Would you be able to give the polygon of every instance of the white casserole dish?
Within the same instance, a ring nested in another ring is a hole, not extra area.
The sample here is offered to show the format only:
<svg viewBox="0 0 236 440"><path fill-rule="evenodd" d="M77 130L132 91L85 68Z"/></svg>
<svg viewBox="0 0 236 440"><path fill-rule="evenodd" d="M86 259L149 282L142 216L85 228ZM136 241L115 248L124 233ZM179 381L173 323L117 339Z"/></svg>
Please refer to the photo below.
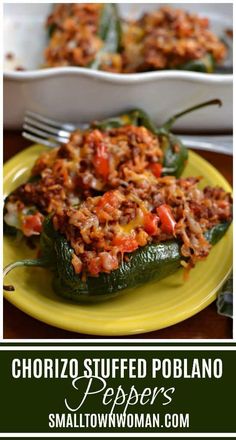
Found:
<svg viewBox="0 0 236 440"><path fill-rule="evenodd" d="M206 74L194 72L174 71L166 71L152 72L124 75L91 70L77 67L62 67L50 69L38 69L43 61L43 50L47 43L47 38L44 26L45 20L51 8L51 4L39 4L9 3L4 5L4 127L9 128L20 128L25 110L37 111L55 119L66 120L74 122L85 122L115 114L134 107L139 107L149 112L155 121L159 124L163 122L171 115L185 108L210 99L217 98L221 99L223 103L222 108L212 107L200 110L183 118L176 124L175 128L182 131L210 131L219 132L232 130L232 98L233 74ZM232 29L232 4L228 3L209 4L205 3L196 4L190 3L180 4L174 3L173 6L193 11L210 18L212 29L219 35L223 35L224 29ZM139 14L145 10L157 8L160 4L122 4L118 5L123 16ZM15 66L21 66L28 70L22 71L15 71ZM14 53L14 59L10 60L5 56L10 53Z"/></svg>

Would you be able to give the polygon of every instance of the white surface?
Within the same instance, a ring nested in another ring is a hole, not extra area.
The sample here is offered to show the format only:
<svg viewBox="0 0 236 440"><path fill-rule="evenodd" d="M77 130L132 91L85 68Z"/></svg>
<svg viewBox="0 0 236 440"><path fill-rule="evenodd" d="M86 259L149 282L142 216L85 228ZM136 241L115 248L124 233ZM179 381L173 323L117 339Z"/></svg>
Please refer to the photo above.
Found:
<svg viewBox="0 0 236 440"><path fill-rule="evenodd" d="M199 131L224 131L232 129L232 75L204 74L193 72L165 71L126 75L113 74L74 67L69 67L49 69L39 69L43 61L43 50L46 45L46 32L44 27L45 19L51 8L50 4L9 4L4 4L4 63L5 67L4 82L4 125L9 128L21 127L23 115L26 109L37 111L54 118L76 122L85 122L115 114L134 107L140 107L149 112L157 123L162 123L172 114L187 107L212 98L220 98L223 102L223 108L212 107L198 111L181 119L175 126L178 130ZM213 29L218 35L222 35L223 29L232 27L232 4L211 4L204 3L200 4L175 4L175 7L182 7L191 11L195 11L210 18ZM131 16L158 7L157 4L119 4L123 16ZM9 52L14 54L14 59L9 61L5 56ZM27 71L14 71L15 66L23 66Z"/></svg>

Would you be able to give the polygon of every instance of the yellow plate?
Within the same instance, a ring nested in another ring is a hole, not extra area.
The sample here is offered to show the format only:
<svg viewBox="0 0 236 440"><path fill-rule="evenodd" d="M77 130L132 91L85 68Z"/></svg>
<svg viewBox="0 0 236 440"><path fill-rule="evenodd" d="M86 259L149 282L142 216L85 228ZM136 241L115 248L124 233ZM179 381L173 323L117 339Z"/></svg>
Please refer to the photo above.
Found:
<svg viewBox="0 0 236 440"><path fill-rule="evenodd" d="M232 266L232 228L230 227L226 234L216 246L214 246L206 260L198 263L196 267L191 272L188 280L183 282L183 274L181 270L169 277L157 282L153 282L125 292L119 296L106 302L97 304L77 304L61 298L55 295L50 287L51 275L47 270L40 268L17 268L7 276L6 283L15 285L16 291L5 293L5 297L18 308L37 319L54 326L72 331L97 335L122 335L137 334L163 328L179 322L195 314L204 308L214 300L218 291L228 276ZM46 148L36 145L23 151L11 159L4 167L4 190L6 195L19 185L25 181L29 174L29 170L37 157ZM223 187L227 191L231 191L231 187L219 172L199 156L189 151L189 162L183 176L204 176L201 186L210 185ZM20 259L35 256L35 251L30 250L23 243L16 243L13 238L4 237L4 264Z"/></svg>

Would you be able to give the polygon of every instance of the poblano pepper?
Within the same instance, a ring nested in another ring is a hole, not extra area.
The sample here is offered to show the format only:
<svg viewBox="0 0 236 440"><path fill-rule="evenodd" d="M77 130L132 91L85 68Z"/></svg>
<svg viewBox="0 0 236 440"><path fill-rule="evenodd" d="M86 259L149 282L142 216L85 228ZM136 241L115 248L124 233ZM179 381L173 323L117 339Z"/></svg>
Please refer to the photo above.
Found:
<svg viewBox="0 0 236 440"><path fill-rule="evenodd" d="M119 52L121 41L121 26L117 8L117 4L111 4L107 3L103 5L103 6L100 18L98 33L98 35L103 41L103 47L97 53L95 58L91 64L88 67L92 69L99 69L104 54L114 54Z"/></svg>
<svg viewBox="0 0 236 440"><path fill-rule="evenodd" d="M163 172L164 175L172 175L179 177L183 171L188 158L188 152L186 147L182 143L179 138L171 133L170 131L177 119L195 110L212 105L223 105L219 99L215 99L197 105L180 112L169 119L161 127L157 127L148 114L144 111L140 109L135 109L115 117L107 118L102 121L94 122L92 126L101 130L104 131L108 130L112 128L116 128L127 125L143 126L158 136L164 153L163 166L164 167Z"/></svg>
<svg viewBox="0 0 236 440"><path fill-rule="evenodd" d="M4 271L4 276L13 269L20 266L39 266L47 268L54 272L53 283L53 289L58 295L78 302L85 301L95 302L108 299L116 295L121 291L127 288L132 288L151 280L159 280L172 274L180 268L182 258L180 250L181 244L176 240L172 240L160 243L153 243L140 248L130 254L127 262L123 261L118 269L108 274L102 273L97 277L87 277L86 281L82 281L81 277L75 273L71 262L73 250L64 236L54 230L50 216L44 222L43 232L40 239L41 258L33 260L31 259L18 261L7 266ZM206 232L205 235L206 239L213 245L219 241L228 229L230 222L222 222ZM14 290L14 286L5 286L5 290Z"/></svg>
<svg viewBox="0 0 236 440"><path fill-rule="evenodd" d="M91 124L90 128L97 128L102 131L106 131L114 128L118 128L126 125L143 126L145 127L153 133L158 136L162 150L164 151L162 175L172 175L179 177L182 173L188 160L188 152L186 147L182 143L179 138L171 133L170 131L176 120L188 113L207 106L214 105L221 105L221 101L215 98L214 100L208 101L187 109L173 116L160 127L156 127L156 126L148 114L144 111L140 109L135 109L122 114L118 116L109 118L99 121L97 121ZM8 235L16 235L18 230L16 227L10 226L4 221L4 233ZM32 176L29 180L31 183L35 181L40 180L40 176ZM4 202L7 203L8 197Z"/></svg>

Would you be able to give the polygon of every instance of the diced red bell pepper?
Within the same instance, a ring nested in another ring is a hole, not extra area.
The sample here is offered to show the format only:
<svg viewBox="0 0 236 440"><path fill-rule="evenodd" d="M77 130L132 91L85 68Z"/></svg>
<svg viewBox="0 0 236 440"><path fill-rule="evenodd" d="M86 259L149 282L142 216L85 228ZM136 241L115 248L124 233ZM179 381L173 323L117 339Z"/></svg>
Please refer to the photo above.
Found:
<svg viewBox="0 0 236 440"><path fill-rule="evenodd" d="M173 215L171 211L171 207L169 205L165 204L164 204L155 209L157 210L157 213L160 219L161 224L161 228L162 232L169 234L173 234L175 229L176 223L174 219Z"/></svg>
<svg viewBox="0 0 236 440"><path fill-rule="evenodd" d="M149 212L145 214L144 219L144 230L151 236L156 235L156 234L158 230L157 224L158 220L158 216Z"/></svg>
<svg viewBox="0 0 236 440"><path fill-rule="evenodd" d="M128 252L132 252L138 248L138 244L135 238L128 236L127 237L123 236L116 236L113 241L113 245L119 247L119 250L123 253Z"/></svg>
<svg viewBox="0 0 236 440"><path fill-rule="evenodd" d="M96 151L94 159L94 164L96 172L102 177L106 180L107 180L109 173L109 157L106 146L102 141L101 141L96 144Z"/></svg>
<svg viewBox="0 0 236 440"><path fill-rule="evenodd" d="M152 163L151 165L150 163L150 168L155 177L159 178L161 176L162 172L162 165L159 163Z"/></svg>
<svg viewBox="0 0 236 440"><path fill-rule="evenodd" d="M33 215L28 215L23 218L22 225L22 230L25 236L38 235L41 233L42 229L42 225L43 217L39 214L41 213L37 213Z"/></svg>
<svg viewBox="0 0 236 440"><path fill-rule="evenodd" d="M119 203L119 201L114 191L108 191L102 195L97 205L97 208L101 208L100 209L104 208L107 204L115 208L118 207Z"/></svg>

